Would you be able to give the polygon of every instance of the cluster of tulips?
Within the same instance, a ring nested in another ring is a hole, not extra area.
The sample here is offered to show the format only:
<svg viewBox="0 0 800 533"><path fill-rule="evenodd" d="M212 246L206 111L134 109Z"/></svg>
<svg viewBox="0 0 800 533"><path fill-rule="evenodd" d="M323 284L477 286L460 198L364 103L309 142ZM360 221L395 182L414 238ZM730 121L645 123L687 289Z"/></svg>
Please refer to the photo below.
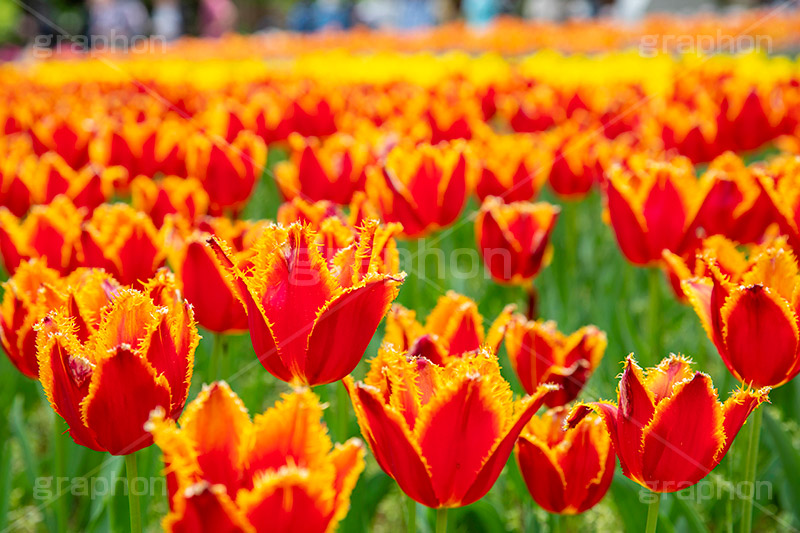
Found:
<svg viewBox="0 0 800 533"><path fill-rule="evenodd" d="M129 472L135 471L136 452L155 443L162 450L170 510L161 523L169 531L330 531L347 515L352 491L365 466L366 450L412 501L437 510L437 532L446 532L447 509L472 504L488 493L513 453L532 498L549 513L570 515L591 509L607 494L618 460L625 476L657 494L675 492L697 484L721 462L751 412L756 443L762 401L800 373L800 266L800 149L800 71L795 61L755 55L712 58L643 58L623 52L587 58L548 52L510 59L497 56L310 53L288 61L244 58L234 37L215 56L194 62L207 43L182 43L159 61L130 57L114 70L99 58L0 66L0 253L7 274L0 311L0 342L21 375L38 381L77 445L126 457ZM629 263L663 270L678 299L691 304L725 364L741 387L722 403L708 375L694 369L689 358L672 354L646 370L628 355L614 402L579 400L606 351L607 335L591 324L567 334L537 315L533 281L553 256L550 239L562 209L536 198L546 185L566 203L600 189L605 199L605 217ZM395 301L405 281L397 240L415 241L456 224L474 196L480 205L469 219L486 270L495 282L524 288L531 295L527 311L509 305L488 324L472 298L447 290L424 320ZM254 357L271 376L290 387L275 405L252 419L231 384L214 380L189 402L200 325L217 338L249 331ZM317 387L341 381L363 437L335 445L327 433ZM283 202L274 221L241 217L262 177L275 180ZM740 154L774 141L786 149L783 154L749 165ZM351 377L383 323L383 340L362 381ZM516 398L500 370L499 352L503 349L526 396ZM142 531L135 494L131 492L131 529ZM287 153L286 160L267 166L267 150ZM528 26L504 21L496 31L528 31ZM752 507L745 505L742 524L749 531ZM363 34L327 37L351 40L355 49ZM647 525L654 532L657 497ZM478 42L497 42L492 33Z"/></svg>

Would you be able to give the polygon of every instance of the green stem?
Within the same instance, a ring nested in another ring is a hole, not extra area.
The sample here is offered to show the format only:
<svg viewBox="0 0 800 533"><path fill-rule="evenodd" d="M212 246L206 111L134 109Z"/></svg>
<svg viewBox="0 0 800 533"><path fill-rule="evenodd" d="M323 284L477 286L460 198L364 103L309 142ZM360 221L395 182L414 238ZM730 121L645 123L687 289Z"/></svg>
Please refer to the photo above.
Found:
<svg viewBox="0 0 800 533"><path fill-rule="evenodd" d="M444 507L436 509L436 524L435 533L447 533L447 514L448 508Z"/></svg>
<svg viewBox="0 0 800 533"><path fill-rule="evenodd" d="M416 533L416 512L417 506L416 501L409 497L406 497L407 501L407 511L408 515L407 520L407 533Z"/></svg>
<svg viewBox="0 0 800 533"><path fill-rule="evenodd" d="M56 487L60 487L60 479L67 477L66 468L66 458L65 437L63 434L63 420L59 415L53 412L54 423L53 427L54 437L54 468L56 476ZM59 491L56 495L55 509L58 527L58 531L65 532L68 530L67 505L66 494L63 494Z"/></svg>
<svg viewBox="0 0 800 533"><path fill-rule="evenodd" d="M343 443L349 435L349 411L351 406L349 396L343 382L341 381L335 385L337 389L337 433L339 440Z"/></svg>
<svg viewBox="0 0 800 533"><path fill-rule="evenodd" d="M561 533L564 531L562 519L561 515L553 513L549 514L550 530L551 533Z"/></svg>
<svg viewBox="0 0 800 533"><path fill-rule="evenodd" d="M0 464L0 531L5 531L8 518L9 498L11 491L12 471L12 447L10 441L4 440L4 444L0 453L0 460L3 460Z"/></svg>
<svg viewBox="0 0 800 533"><path fill-rule="evenodd" d="M213 333L213 343L210 361L209 372L208 377L209 381L215 381L220 379L222 360L225 355L225 346L224 335L220 333Z"/></svg>
<svg viewBox="0 0 800 533"><path fill-rule="evenodd" d="M649 505L647 517L646 533L655 533L659 512L661 493L652 493L653 499Z"/></svg>
<svg viewBox="0 0 800 533"><path fill-rule="evenodd" d="M136 454L134 453L125 456L127 477L130 515L131 533L141 533L142 531L140 502L138 493L134 490L136 484L135 482L138 476L136 458Z"/></svg>
<svg viewBox="0 0 800 533"><path fill-rule="evenodd" d="M661 311L661 270L657 267L651 267L648 272L649 290L649 304L648 327L651 338L650 346L652 355L651 361L655 366L662 357L662 334Z"/></svg>
<svg viewBox="0 0 800 533"><path fill-rule="evenodd" d="M750 484L749 490L746 491L746 496L743 502L741 529L743 533L750 533L752 530L753 506L753 500L755 492L755 482L757 467L758 452L760 437L760 431L763 414L763 408L755 411L752 418L749 436L746 463L745 482Z"/></svg>

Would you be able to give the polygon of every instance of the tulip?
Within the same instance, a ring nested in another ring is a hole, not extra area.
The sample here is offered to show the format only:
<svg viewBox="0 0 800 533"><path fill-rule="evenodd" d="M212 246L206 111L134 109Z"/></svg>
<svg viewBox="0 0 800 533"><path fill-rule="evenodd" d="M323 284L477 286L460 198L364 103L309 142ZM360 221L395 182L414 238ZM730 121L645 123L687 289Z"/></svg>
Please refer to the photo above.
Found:
<svg viewBox="0 0 800 533"><path fill-rule="evenodd" d="M476 351L486 344L495 353L502 338L502 329L512 312L508 309L493 324L487 336L484 331L483 318L478 311L477 305L472 299L449 290L446 295L440 297L435 307L428 316L424 326L417 321L415 312L397 304L393 305L387 316L383 345L417 357L424 357L436 365L444 366L449 358Z"/></svg>
<svg viewBox="0 0 800 533"><path fill-rule="evenodd" d="M186 160L189 176L196 178L201 182L210 199L209 213L215 216L222 214L223 210L230 209L235 214L241 211L251 195L266 163L267 150L262 140L250 132L241 132L230 144L220 144L199 133L190 137L187 142L187 156Z"/></svg>
<svg viewBox="0 0 800 533"><path fill-rule="evenodd" d="M329 200L335 204L345 205L351 202L354 192L363 190L366 178L365 166L370 158L366 145L357 143L351 136L341 133L337 133L323 141L316 138L305 139L294 132L288 139L292 150L291 160L279 163L275 168L275 177L285 198L291 199L298 196L309 201Z"/></svg>
<svg viewBox="0 0 800 533"><path fill-rule="evenodd" d="M140 175L154 177L158 175L187 177L185 140L192 133L185 120L178 117L172 118L167 117L162 119L151 118L143 122L137 121L123 121L121 127L103 127L91 147L92 160L103 166L120 166L126 168L129 181Z"/></svg>
<svg viewBox="0 0 800 533"><path fill-rule="evenodd" d="M190 305L182 300L171 274L161 270L156 277L146 283L141 291L113 286L101 272L89 280L86 289L71 288L69 298L75 300L75 306L53 310L43 321L36 339L40 381L53 409L67 422L71 436L76 443L95 450L121 455L131 454L152 444L152 437L143 429L151 411L160 406L174 419L180 414L187 396L192 374L194 352L199 340ZM100 310L91 314L89 323L74 311L87 306Z"/></svg>
<svg viewBox="0 0 800 533"><path fill-rule="evenodd" d="M169 532L199 531L211 529L215 531L332 532L348 512L351 493L364 466L364 446L357 438L333 446L321 418L323 409L316 396L306 389L285 395L271 408L251 421L242 402L225 382L217 382L205 387L188 406L180 420L180 428L161 411L155 411L147 425L162 452L168 484L170 511L161 524Z"/></svg>
<svg viewBox="0 0 800 533"><path fill-rule="evenodd" d="M89 143L92 136L85 126L85 121L76 113L72 115L66 115L62 113L51 113L34 123L30 132L33 148L36 154L41 156L50 151L56 152L71 168L80 168L89 162Z"/></svg>
<svg viewBox="0 0 800 533"><path fill-rule="evenodd" d="M571 413L569 424L574 428L582 418L592 411L600 415L611 439L625 476L656 493L670 493L690 487L708 475L722 460L745 421L752 411L767 399L768 388L758 390L744 389L736 390L724 404L720 402L709 376L700 372L692 372L690 360L680 356L672 355L658 365L643 372L631 355L627 357L619 385L617 405L602 401L576 406Z"/></svg>
<svg viewBox="0 0 800 533"><path fill-rule="evenodd" d="M523 428L542 404L544 396L555 387L543 384L536 394L514 401L510 387L501 375L497 358L487 349L458 358L451 358L445 366L439 366L422 357L410 356L398 351L384 350L373 361L364 382L355 383L349 375L344 382L352 401L362 433L381 468L394 479L410 498L431 508L447 508L468 505L483 497L495 482L513 449L514 444Z"/></svg>
<svg viewBox="0 0 800 533"><path fill-rule="evenodd" d="M20 220L3 207L0 207L0 250L6 270L12 274L22 260L34 258L46 258L47 265L62 274L67 274L78 265L78 250L84 213L80 210L65 196L57 196L48 206L35 206L24 220Z"/></svg>
<svg viewBox="0 0 800 533"><path fill-rule="evenodd" d="M560 208L544 202L536 203L518 202L506 204L498 197L488 197L483 203L475 222L475 229L477 244L487 269L494 280L505 283L521 284L534 278L544 266L548 264L552 255L552 247L549 242L550 235L558 218Z"/></svg>
<svg viewBox="0 0 800 533"><path fill-rule="evenodd" d="M520 314L514 314L504 329L506 350L513 368L526 392L532 395L542 383L554 383L560 388L545 397L545 404L549 407L561 406L575 399L581 391L602 359L607 343L606 334L594 326L585 326L567 336L559 331L554 321L529 320Z"/></svg>
<svg viewBox="0 0 800 533"><path fill-rule="evenodd" d="M231 333L247 331L248 327L247 313L239 301L234 284L226 270L221 267L214 253L205 243L211 234L224 241L233 255L235 263L246 270L252 253L251 246L264 230L265 224L241 221L235 221L222 217L217 218L205 217L199 221L197 228L181 241L171 256L170 262L179 278L185 299L192 304L197 322L203 327L215 333Z"/></svg>
<svg viewBox="0 0 800 533"><path fill-rule="evenodd" d="M771 202L768 194L761 189L754 174L737 155L731 152L726 152L712 161L707 170L700 179L700 195L703 199L691 225L687 231L690 237L696 233L708 236L719 234L742 243L759 242L774 218Z"/></svg>
<svg viewBox="0 0 800 533"><path fill-rule="evenodd" d="M476 193L481 202L489 196L499 196L507 202L528 201L537 196L549 174L552 154L539 146L535 137L527 135L490 135L482 145L477 145L480 161L482 167L479 181L476 186Z"/></svg>
<svg viewBox="0 0 800 533"><path fill-rule="evenodd" d="M83 254L81 264L85 266L103 268L110 273L122 284L139 287L147 280L154 276L157 270L164 265L166 258L166 250L165 243L167 228L157 229L149 216L125 204L104 204L96 209L81 231L80 243Z"/></svg>
<svg viewBox="0 0 800 533"><path fill-rule="evenodd" d="M667 250L662 251L663 261L663 266L675 296L681 301L689 302L682 287L682 281L705 277L709 273L702 256L710 254L715 258L720 272L734 282L738 282L748 268L747 260L737 248L739 244L728 239L721 235L715 235L701 241L699 247L690 251L684 258Z"/></svg>
<svg viewBox="0 0 800 533"><path fill-rule="evenodd" d="M599 416L591 413L570 429L564 428L569 409L565 407L556 407L539 416L533 416L521 434L514 452L523 478L532 497L537 504L550 513L571 515L585 512L593 507L604 497L610 486L615 468L615 456L610 437L606 431Z"/></svg>
<svg viewBox="0 0 800 533"><path fill-rule="evenodd" d="M45 284L54 284L61 278L56 270L47 267L45 260L34 259L20 263L13 276L1 285L4 293L0 310L0 342L7 355L16 368L25 375L36 380L38 376L38 364L36 356L36 332L33 327L49 311L44 303L44 293L42 289Z"/></svg>
<svg viewBox="0 0 800 533"><path fill-rule="evenodd" d="M598 143L593 140L593 133L582 132L574 127L570 127L557 134L563 136L552 156L552 162L548 179L550 186L559 196L569 199L577 199L586 195L595 184L599 183L602 173L596 152Z"/></svg>
<svg viewBox="0 0 800 533"><path fill-rule="evenodd" d="M626 170L619 166L612 168L608 176L607 191L607 204L608 216L621 250L628 260L635 265L647 265L661 260L662 250L666 249L680 255L686 247L687 232L697 210L697 185L690 162L684 158L677 158L669 162L649 161L630 170Z"/></svg>
<svg viewBox="0 0 800 533"><path fill-rule="evenodd" d="M157 228L163 227L166 215L178 215L191 224L195 223L199 218L207 214L209 201L209 197L198 180L191 178L185 179L173 176L169 176L158 182L146 176L139 176L131 182L132 207L149 215Z"/></svg>
<svg viewBox="0 0 800 533"><path fill-rule="evenodd" d="M738 380L756 387L777 387L794 378L800 371L800 347L795 289L800 283L800 275L795 255L781 240L754 251L739 279L727 277L721 270L722 261L710 254L702 258L707 274L703 277L682 281L683 290L699 317L708 336L715 345L727 368Z"/></svg>
<svg viewBox="0 0 800 533"><path fill-rule="evenodd" d="M387 155L382 168L370 167L367 174L367 196L381 213L384 221L403 224L403 234L410 238L418 238L449 225L454 222L462 211L473 182L471 160L465 152L465 142L455 142L436 145L423 144L415 146L408 144L396 145Z"/></svg>
<svg viewBox="0 0 800 533"><path fill-rule="evenodd" d="M209 242L223 265L233 277L238 294L247 311L252 342L257 355L262 364L272 375L286 382L316 385L338 381L355 368L397 292L404 276L378 272L381 262L374 249L367 251L370 242L368 227L361 230L360 253L333 259L334 269L323 259L317 241L317 233L297 223L287 227L271 225L253 245L252 267L245 272L239 267L225 244L213 237Z"/></svg>
<svg viewBox="0 0 800 533"><path fill-rule="evenodd" d="M775 157L763 172L756 171L756 177L762 191L768 195L772 209L772 214L780 229L781 233L787 236L789 243L795 251L800 250L800 155Z"/></svg>

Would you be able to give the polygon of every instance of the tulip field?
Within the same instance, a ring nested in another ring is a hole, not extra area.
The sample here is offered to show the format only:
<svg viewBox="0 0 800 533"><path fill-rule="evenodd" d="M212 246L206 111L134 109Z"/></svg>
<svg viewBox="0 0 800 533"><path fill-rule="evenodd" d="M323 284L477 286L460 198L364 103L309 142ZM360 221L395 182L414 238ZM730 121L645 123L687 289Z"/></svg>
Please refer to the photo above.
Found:
<svg viewBox="0 0 800 533"><path fill-rule="evenodd" d="M722 16L654 17L623 27L607 21L555 24L504 19L478 32L456 23L409 34L361 30L302 36L285 33L181 40L162 50L60 54L0 63L0 345L0 531L66 532L147 531L198 532L763 532L800 530L800 73L800 11L777 8ZM676 48L676 34L695 42L720 34L769 44L769 49L698 53Z"/></svg>

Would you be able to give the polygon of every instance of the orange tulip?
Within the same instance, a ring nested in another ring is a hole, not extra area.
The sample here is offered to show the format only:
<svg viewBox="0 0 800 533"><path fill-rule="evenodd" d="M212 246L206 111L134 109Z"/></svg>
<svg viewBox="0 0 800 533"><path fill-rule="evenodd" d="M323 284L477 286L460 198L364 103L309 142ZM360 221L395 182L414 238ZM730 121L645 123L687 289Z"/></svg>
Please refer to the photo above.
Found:
<svg viewBox="0 0 800 533"><path fill-rule="evenodd" d="M216 216L222 214L223 210L230 209L236 214L245 206L262 174L267 158L267 150L262 140L250 132L243 131L229 144L213 141L199 132L187 140L187 168L189 176L197 178L202 184L210 199L209 213Z"/></svg>
<svg viewBox="0 0 800 533"><path fill-rule="evenodd" d="M152 444L152 437L143 429L153 408L161 407L175 419L182 411L191 380L195 348L199 341L191 307L182 300L171 274L161 271L140 290L117 287L102 273L96 271L78 286L70 288L68 298L75 304L52 311L43 321L37 339L37 354L39 365L39 379L53 408L68 423L70 435L76 443L98 451L104 450L116 455L129 454ZM86 308L99 310L85 316L80 310Z"/></svg>
<svg viewBox="0 0 800 533"><path fill-rule="evenodd" d="M177 214L192 225L208 212L209 197L198 180L191 178L186 179L173 176L169 176L157 182L146 176L139 176L131 182L132 207L149 215L157 228L162 227L166 216Z"/></svg>
<svg viewBox="0 0 800 533"><path fill-rule="evenodd" d="M321 142L318 138L304 138L295 132L288 138L292 151L291 160L279 163L275 168L275 177L285 198L291 199L298 196L313 202L325 200L342 205L350 203L355 192L363 190L366 178L365 166L370 158L367 146L356 142L349 134L337 133Z"/></svg>
<svg viewBox="0 0 800 533"><path fill-rule="evenodd" d="M635 265L646 265L661 260L664 248L680 255L687 245L687 233L698 207L697 183L691 164L687 159L680 157L668 162L648 160L628 171L617 165L609 172L607 186L607 204L608 216L621 250L628 260Z"/></svg>
<svg viewBox="0 0 800 533"><path fill-rule="evenodd" d="M84 266L103 268L114 276L120 283L138 287L153 276L158 269L165 264L166 256L165 240L167 229L158 230L149 216L125 204L104 204L96 209L81 231L80 243L83 255L81 263Z"/></svg>
<svg viewBox="0 0 800 533"><path fill-rule="evenodd" d="M35 206L24 220L20 220L3 207L0 207L0 249L7 272L13 273L21 261L33 258L46 258L48 266L63 274L67 274L78 265L78 250L84 213L76 208L70 200L63 196L57 196L48 206Z"/></svg>
<svg viewBox="0 0 800 533"><path fill-rule="evenodd" d="M457 507L470 504L483 497L495 482L505 464L522 429L542 404L544 395L555 388L550 385L542 385L533 396L514 401L510 387L502 378L496 356L486 349L449 360L445 366L439 366L422 357L408 356L400 351L384 350L373 360L365 381L356 383L348 376L344 381L354 406L361 431L381 468L394 479L409 497L429 507Z"/></svg>
<svg viewBox="0 0 800 533"><path fill-rule="evenodd" d="M381 261L369 237L371 228L362 228L358 247L343 250L349 254L333 258L333 270L322 256L317 241L318 234L305 226L294 224L288 227L270 226L253 246L252 266L246 273L239 267L225 245L215 238L208 241L234 279L239 297L247 309L253 346L262 365L274 376L286 382L316 385L337 381L352 371L360 360L379 324L395 297L404 276L380 273Z"/></svg>
<svg viewBox="0 0 800 533"><path fill-rule="evenodd" d="M526 392L532 395L541 383L554 383L560 388L546 396L545 404L550 407L562 406L575 399L581 391L603 357L607 343L606 334L594 326L585 326L567 336L558 331L555 321L532 321L520 314L514 314L504 329L506 350L513 368Z"/></svg>
<svg viewBox="0 0 800 533"><path fill-rule="evenodd" d="M333 446L321 418L322 408L316 396L306 389L285 395L271 408L251 421L241 401L224 381L209 385L189 404L180 420L180 428L160 410L154 413L147 427L162 450L170 492L170 512L161 523L166 531L176 532L202 531L239 532L271 531L276 533L300 531L309 533L333 531L348 512L351 493L364 466L364 446L357 438Z"/></svg>
<svg viewBox="0 0 800 533"><path fill-rule="evenodd" d="M383 221L401 223L404 229L403 234L410 238L419 238L430 232L447 226L454 222L462 211L473 182L471 160L465 152L466 143L455 141L450 143L412 145L408 143L395 146L387 155L382 168L370 167L367 173L367 193L370 200L382 214Z"/></svg>
<svg viewBox="0 0 800 533"><path fill-rule="evenodd" d="M692 304L706 331L729 370L740 381L758 387L776 387L789 381L800 372L800 344L796 290L800 283L800 273L795 255L781 240L754 251L739 279L727 277L721 270L720 261L710 254L704 257L706 276L683 281L682 286L687 297Z"/></svg>
<svg viewBox="0 0 800 533"><path fill-rule="evenodd" d="M40 156L49 151L57 152L71 168L81 168L89 162L89 143L92 135L85 126L86 121L77 113L68 114L63 113L49 113L33 124L30 132L33 148L36 154Z"/></svg>
<svg viewBox="0 0 800 533"><path fill-rule="evenodd" d="M520 435L516 448L516 457L521 473L531 495L536 503L548 512L568 515L582 513L592 508L604 497L612 482L615 466L615 456L610 438L597 414L590 414L570 429L564 429L569 410L565 407L558 407L538 416L534 416Z"/></svg>
<svg viewBox="0 0 800 533"><path fill-rule="evenodd" d="M534 278L544 266L548 264L552 255L552 247L549 242L550 236L559 215L560 208L544 202L537 203L517 202L506 204L498 197L488 197L483 203L475 221L476 240L485 265L493 279L499 282L521 284Z"/></svg>
<svg viewBox="0 0 800 533"><path fill-rule="evenodd" d="M197 322L206 329L218 333L229 333L247 331L248 327L247 313L239 301L234 284L226 270L221 267L213 251L205 244L210 234L224 241L231 251L238 266L246 271L252 252L252 245L264 230L266 223L257 222L235 221L222 217L217 218L205 217L198 223L197 228L178 245L170 260L181 282L185 298L192 304Z"/></svg>
<svg viewBox="0 0 800 533"><path fill-rule="evenodd" d="M382 344L390 349L399 350L408 355L425 358L442 367L450 357L461 357L463 354L475 351L486 343L495 353L502 338L501 329L510 315L510 311L500 316L490 329L488 336L484 333L483 319L474 300L449 290L446 295L440 297L435 307L428 316L424 326L417 321L415 312L397 304L393 305L387 316L385 333Z"/></svg>
<svg viewBox="0 0 800 533"><path fill-rule="evenodd" d="M23 375L36 379L38 375L38 364L36 356L36 333L33 326L49 311L44 303L45 294L42 288L45 284L55 284L59 279L59 273L47 267L45 260L34 259L20 263L13 276L1 285L4 293L0 310L0 343L11 361Z"/></svg>
<svg viewBox="0 0 800 533"><path fill-rule="evenodd" d="M613 443L624 475L654 492L667 493L678 491L694 485L711 472L723 458L750 413L763 402L767 400L768 388L757 390L739 389L724 404L718 401L718 396L708 375L691 371L691 361L680 356L671 355L658 365L643 372L631 355L627 358L618 389L618 403L598 402L575 406L568 422L573 427L592 410L600 415Z"/></svg>

